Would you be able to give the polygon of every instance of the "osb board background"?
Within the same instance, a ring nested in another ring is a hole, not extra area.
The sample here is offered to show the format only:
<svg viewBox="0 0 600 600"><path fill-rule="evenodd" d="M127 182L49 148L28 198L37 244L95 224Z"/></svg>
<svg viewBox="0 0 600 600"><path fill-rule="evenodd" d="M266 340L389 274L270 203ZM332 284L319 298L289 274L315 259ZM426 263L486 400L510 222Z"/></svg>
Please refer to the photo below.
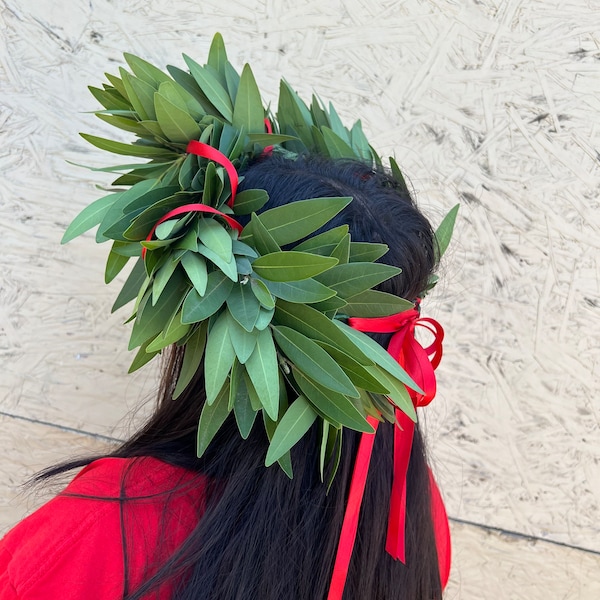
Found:
<svg viewBox="0 0 600 600"><path fill-rule="evenodd" d="M0 0L0 411L2 415L2 483L11 507L0 514L0 528L5 528L25 510L21 495L14 499L15 482L47 462L100 445L100 436L121 437L127 432L141 400L151 397L154 384L152 367L133 377L125 375L131 357L126 352L125 312L108 317L116 291L102 285L104 247L96 248L90 235L61 248L58 241L69 220L97 195L94 184L107 183L107 177L79 169L66 161L104 166L112 160L83 142L77 132L109 132L86 112L98 107L85 88L122 64L121 51L131 51L159 64L182 64L182 51L203 60L213 32L223 31L232 63L250 62L266 99L274 99L281 74L306 98L313 90L334 103L347 123L360 116L371 142L382 153L394 153L412 182L420 205L435 224L457 200L462 206L454 243L441 271L443 281L423 309L445 325L447 336L438 397L425 416L433 459L453 518L467 523L454 525L456 558L449 598L597 598L600 561L599 317L599 209L600 9L594 0L482 0L475 2L442 0L250 1L245 3L189 0L99 1ZM490 533L479 526L496 528L509 534Z"/></svg>

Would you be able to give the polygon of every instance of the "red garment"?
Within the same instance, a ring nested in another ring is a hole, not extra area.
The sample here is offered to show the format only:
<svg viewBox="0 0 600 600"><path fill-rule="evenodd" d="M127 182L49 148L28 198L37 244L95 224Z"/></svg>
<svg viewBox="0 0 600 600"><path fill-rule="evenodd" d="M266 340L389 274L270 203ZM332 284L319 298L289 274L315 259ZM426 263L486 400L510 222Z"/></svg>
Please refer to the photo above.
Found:
<svg viewBox="0 0 600 600"><path fill-rule="evenodd" d="M182 543L197 523L204 510L202 476L149 457L131 459L106 458L93 462L79 473L63 492L20 523L0 541L0 600L59 600L122 599L125 588L123 538L124 530L127 547L128 592L132 592L151 575ZM173 583L162 585L158 594L150 594L148 598L167 600L172 597ZM120 496L126 496L127 500L119 501Z"/></svg>

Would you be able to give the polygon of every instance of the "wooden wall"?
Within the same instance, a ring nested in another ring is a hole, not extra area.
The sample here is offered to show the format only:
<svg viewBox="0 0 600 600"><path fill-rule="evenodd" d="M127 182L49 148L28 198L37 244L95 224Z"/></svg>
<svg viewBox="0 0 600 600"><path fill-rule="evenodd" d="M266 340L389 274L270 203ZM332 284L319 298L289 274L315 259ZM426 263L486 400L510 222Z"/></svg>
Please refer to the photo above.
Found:
<svg viewBox="0 0 600 600"><path fill-rule="evenodd" d="M305 98L315 89L323 99L332 100L347 123L360 117L371 142L382 153L394 153L410 179L421 207L435 224L456 201L462 203L455 239L441 270L442 282L424 306L424 313L440 320L447 331L446 356L439 370L439 396L425 414L430 448L454 524L455 559L448 598L592 599L600 597L599 277L600 11L592 0L305 0L251 0L244 2L166 0L0 0L0 525L4 530L41 499L18 493L23 478L47 463L85 451L98 451L113 438L121 438L147 410L139 402L153 397L153 368L127 377L125 312L108 316L117 289L102 285L105 247L96 247L90 234L63 247L58 242L69 220L98 194L95 185L109 182L106 176L77 168L72 162L102 166L111 161L77 136L78 132L108 133L88 112L98 107L85 88L121 66L124 50L158 63L182 65L182 51L203 61L214 31L223 32L233 64L250 62L266 99L274 99L282 74Z"/></svg>

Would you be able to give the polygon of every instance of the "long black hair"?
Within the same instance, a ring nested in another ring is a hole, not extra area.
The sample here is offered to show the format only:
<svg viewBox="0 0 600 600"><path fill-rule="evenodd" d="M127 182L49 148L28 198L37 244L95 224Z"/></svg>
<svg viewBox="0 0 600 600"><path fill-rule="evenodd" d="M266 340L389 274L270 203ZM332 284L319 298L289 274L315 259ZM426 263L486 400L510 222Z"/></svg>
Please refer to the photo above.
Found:
<svg viewBox="0 0 600 600"><path fill-rule="evenodd" d="M196 431L205 396L203 368L177 399L172 399L182 360L181 348L172 348L164 360L157 408L142 429L109 456L120 457L151 456L198 473L214 485L205 486L206 511L179 551L137 590L125 590L125 600L139 600L166 581L177 582L173 600L281 600L324 600L327 596L360 434L345 429L340 467L330 490L322 483L318 469L318 431L314 428L292 450L294 477L290 480L278 466L263 467L268 440L260 423L256 422L248 439L242 441L232 418L227 421L201 459L196 458ZM403 272L382 284L379 289L413 300L424 290L435 265L434 238L429 222L420 214L406 189L383 171L358 161L303 157L293 159L273 154L262 157L244 171L240 189L262 188L271 196L267 208L307 198L330 196L353 196L353 202L326 227L348 224L353 241L385 242L391 249L380 261L401 267ZM393 560L385 551L387 516L392 479L393 427L382 423L377 434L363 502L356 544L353 552L344 595L344 600L429 600L442 598L430 504L429 476L421 435L416 428L409 467L407 491L406 566ZM85 463L81 461L51 470L52 474ZM388 337L381 335L375 339L385 345Z"/></svg>

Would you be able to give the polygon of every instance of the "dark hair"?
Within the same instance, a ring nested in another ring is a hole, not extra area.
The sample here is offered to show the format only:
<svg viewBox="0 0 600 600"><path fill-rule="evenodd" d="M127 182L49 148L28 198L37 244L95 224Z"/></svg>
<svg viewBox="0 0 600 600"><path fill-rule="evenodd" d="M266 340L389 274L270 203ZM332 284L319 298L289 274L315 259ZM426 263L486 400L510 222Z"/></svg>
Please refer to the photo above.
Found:
<svg viewBox="0 0 600 600"><path fill-rule="evenodd" d="M265 469L264 458L268 441L260 423L256 423L248 439L242 442L233 419L228 419L201 459L196 458L196 428L205 397L203 369L175 401L172 396L182 362L181 348L172 348L164 363L157 408L144 427L110 456L119 457L152 456L202 474L215 484L206 489L206 511L177 554L140 588L126 592L126 600L138 600L169 578L179 581L174 600L278 599L323 600L327 595L345 508L347 494L360 434L345 429L341 462L329 494L320 479L316 454L318 431L314 427L292 451L294 477L291 481L277 465ZM315 157L286 158L273 153L256 161L245 170L239 189L262 188L270 193L268 208L306 198L329 196L353 196L353 202L326 227L348 224L353 241L386 242L391 249L380 261L401 267L403 272L380 286L382 290L413 300L422 292L435 265L434 237L429 223L416 208L407 191L383 171L354 160L333 160ZM394 560L384 551L392 471L393 425L382 423L377 434L360 519L359 528L344 595L346 600L387 599L429 600L442 598L430 504L429 476L421 435L416 429L410 461L407 488L406 566ZM388 336L380 336L375 338L384 345Z"/></svg>

